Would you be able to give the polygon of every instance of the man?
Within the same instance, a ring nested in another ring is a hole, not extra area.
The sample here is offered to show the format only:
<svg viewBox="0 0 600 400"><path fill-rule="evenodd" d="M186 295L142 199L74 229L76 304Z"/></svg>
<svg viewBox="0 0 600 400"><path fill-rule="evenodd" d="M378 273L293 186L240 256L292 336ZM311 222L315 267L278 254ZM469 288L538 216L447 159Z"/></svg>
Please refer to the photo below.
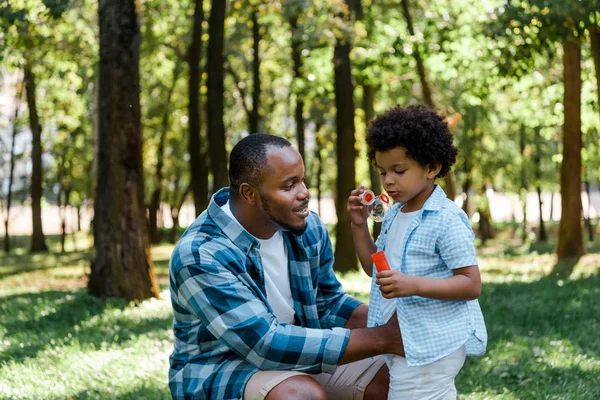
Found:
<svg viewBox="0 0 600 400"><path fill-rule="evenodd" d="M389 374L382 357L373 356L389 353L403 355L402 343L396 318L384 326L366 328L367 306L344 293L332 270L333 260L331 245L326 228L317 215L308 210L309 193L303 182L304 168L301 156L285 138L255 133L243 139L231 151L229 169L230 187L216 192L207 208L186 231L175 248L170 262L170 287L174 318L175 349L170 360L169 382L173 398L271 400L320 399L383 399L387 397Z"/></svg>

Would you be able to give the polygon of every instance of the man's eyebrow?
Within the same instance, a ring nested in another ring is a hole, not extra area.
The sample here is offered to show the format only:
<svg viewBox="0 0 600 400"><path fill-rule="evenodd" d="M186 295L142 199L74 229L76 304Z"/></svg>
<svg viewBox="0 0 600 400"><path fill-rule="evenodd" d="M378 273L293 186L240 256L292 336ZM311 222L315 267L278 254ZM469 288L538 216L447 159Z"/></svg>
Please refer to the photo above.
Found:
<svg viewBox="0 0 600 400"><path fill-rule="evenodd" d="M298 176L290 176L286 178L281 182L284 183L291 181L295 181L300 180L302 179Z"/></svg>

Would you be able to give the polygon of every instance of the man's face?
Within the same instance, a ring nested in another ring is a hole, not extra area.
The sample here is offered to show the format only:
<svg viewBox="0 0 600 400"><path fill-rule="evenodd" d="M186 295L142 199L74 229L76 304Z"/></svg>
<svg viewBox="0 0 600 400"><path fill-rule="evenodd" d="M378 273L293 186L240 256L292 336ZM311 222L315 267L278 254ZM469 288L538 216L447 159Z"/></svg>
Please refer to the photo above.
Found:
<svg viewBox="0 0 600 400"><path fill-rule="evenodd" d="M309 193L303 181L305 172L302 158L298 152L291 146L280 148L281 147L270 146L267 151L268 170L258 189L260 196L262 209L268 222L273 228L286 230L298 235L303 233L307 227L306 219L309 214L308 206L309 198Z"/></svg>

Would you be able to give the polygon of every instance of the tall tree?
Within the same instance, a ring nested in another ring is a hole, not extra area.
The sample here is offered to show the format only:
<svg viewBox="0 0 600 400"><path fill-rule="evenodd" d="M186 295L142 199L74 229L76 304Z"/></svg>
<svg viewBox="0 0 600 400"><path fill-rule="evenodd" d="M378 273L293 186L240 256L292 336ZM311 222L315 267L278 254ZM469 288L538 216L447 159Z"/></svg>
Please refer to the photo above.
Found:
<svg viewBox="0 0 600 400"><path fill-rule="evenodd" d="M42 225L41 210L41 200L43 191L42 182L42 155L41 126L39 119L36 98L36 85L35 76L31 65L27 64L24 69L24 81L29 112L30 127L32 134L32 171L30 191L31 195L32 219L32 223L31 252L40 252L47 251Z"/></svg>
<svg viewBox="0 0 600 400"><path fill-rule="evenodd" d="M202 25L204 21L203 0L195 0L194 16L191 42L187 52L186 60L189 65L188 93L189 99L188 105L189 125L188 151L191 176L191 187L193 195L196 215L198 215L207 207L208 201L208 172L207 153L202 144L201 133L200 90L202 71L200 65L202 58Z"/></svg>
<svg viewBox="0 0 600 400"><path fill-rule="evenodd" d="M536 127L534 130L534 143L535 147L534 160L534 171L536 191L538 196L539 218L539 222L538 241L543 242L547 242L548 238L547 232L545 226L543 215L543 205L541 183L542 179L541 160L541 143L540 127Z"/></svg>
<svg viewBox="0 0 600 400"><path fill-rule="evenodd" d="M14 178L14 170L16 158L15 150L15 146L18 129L18 125L17 120L19 112L22 94L22 84L17 84L17 94L15 98L15 109L12 121L12 134L10 152L9 179L8 177L8 190L6 200L6 209L4 219L5 234L4 243L4 251L9 254L10 251L10 245L9 226L12 197L12 189Z"/></svg>
<svg viewBox="0 0 600 400"><path fill-rule="evenodd" d="M375 116L375 108L374 106L376 89L374 85L368 84L362 84L363 92L363 108L365 116L365 122L368 128L369 123ZM369 175L371 186L371 190L377 195L381 194L382 184L380 175L372 161L369 165ZM373 239L376 240L380 233L381 229L381 222L374 222L372 234Z"/></svg>
<svg viewBox="0 0 600 400"><path fill-rule="evenodd" d="M142 146L140 106L139 60L140 32L138 4L135 0L101 0L99 4L100 48L98 123L98 167L94 230L96 254L88 284L91 293L101 298L118 297L128 300L140 300L151 297L157 297L159 293L154 273L154 266L150 257L145 228L145 211L143 193Z"/></svg>
<svg viewBox="0 0 600 400"><path fill-rule="evenodd" d="M337 135L336 142L338 169L338 178L336 184L336 210L337 216L334 270L342 272L356 269L356 261L349 216L346 210L347 197L356 186L355 163L356 155L355 142L355 124L354 88L352 80L350 55L351 45L349 37L338 37L334 50L333 62L334 66L334 86L335 94ZM349 23L349 12L344 20Z"/></svg>
<svg viewBox="0 0 600 400"><path fill-rule="evenodd" d="M295 109L294 113L296 126L296 135L299 152L305 161L305 135L304 106L304 102L302 90L300 90L302 78L302 45L301 32L298 24L301 10L302 8L296 5L290 13L288 19L291 29L291 47L293 66L293 70L294 84L296 95Z"/></svg>
<svg viewBox="0 0 600 400"><path fill-rule="evenodd" d="M158 213L162 198L163 176L164 178L165 151L167 136L170 126L172 97L181 71L179 62L176 62L173 71L173 76L171 86L167 88L167 92L164 98L166 103L163 109L163 113L160 128L159 139L156 150L157 158L153 179L155 184L152 193L149 206L149 235L151 243L156 244L160 242L160 237L158 229Z"/></svg>
<svg viewBox="0 0 600 400"><path fill-rule="evenodd" d="M213 0L210 14L209 27L209 40L207 54L207 90L208 138L210 153L211 168L213 175L213 191L217 190L228 185L227 164L227 158L225 144L225 131L223 119L224 111L224 79L223 75L224 67L224 23L226 11L227 0Z"/></svg>
<svg viewBox="0 0 600 400"><path fill-rule="evenodd" d="M582 256L585 252L583 243L581 193L581 170L582 166L581 153L582 142L581 127L581 51L580 44L574 40L564 42L564 53L563 57L564 71L564 114L563 137L563 157L560 176L561 188L561 216L557 252L559 259Z"/></svg>
<svg viewBox="0 0 600 400"><path fill-rule="evenodd" d="M416 42L412 51L417 67L417 71L421 84L425 105L431 109L436 111L436 106L434 102L430 85L427 76L423 59L419 46ZM453 171L451 170L444 178L446 195L449 199L454 200L456 196L456 185ZM402 0L401 3L403 16L404 16L411 37L416 37L410 9L409 0Z"/></svg>
<svg viewBox="0 0 600 400"><path fill-rule="evenodd" d="M252 108L249 117L249 133L255 133L259 132L260 118L261 81L260 76L260 65L261 61L260 52L260 42L262 37L261 30L261 26L258 20L259 14L258 5L253 5L251 13L253 45L252 60L253 85L252 98Z"/></svg>

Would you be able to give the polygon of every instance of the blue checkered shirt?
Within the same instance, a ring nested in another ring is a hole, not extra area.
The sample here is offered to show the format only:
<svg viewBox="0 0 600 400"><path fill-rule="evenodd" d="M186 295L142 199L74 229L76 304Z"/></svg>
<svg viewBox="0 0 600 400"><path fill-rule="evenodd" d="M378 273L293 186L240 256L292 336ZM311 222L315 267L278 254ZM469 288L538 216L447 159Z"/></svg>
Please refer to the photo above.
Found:
<svg viewBox="0 0 600 400"><path fill-rule="evenodd" d="M229 191L226 187L215 194L208 207L185 232L175 247L170 263L170 289L174 318L174 351L170 358L169 385L173 399L241 399L248 379L258 370L294 370L314 373L334 371L348 343L350 331L342 327L360 302L345 294L333 272L333 254L327 230L317 215L312 212L308 218L306 231L299 237L284 231L284 239L288 254L287 265L289 269L291 289L297 321L297 325L278 323L266 298L264 274L259 253L260 243L220 209L229 200Z"/></svg>
<svg viewBox="0 0 600 400"><path fill-rule="evenodd" d="M414 296L394 299L396 307L408 365L412 366L429 364L453 352L465 344L466 355L482 355L486 350L487 334L482 313L477 300L465 301L446 301ZM445 196L444 190L437 186L422 208L413 219L406 232L402 243L398 243L401 248L402 259L389 259L390 267L409 275L433 278L448 278L453 276L453 269L469 266L477 265L474 243L474 235L465 213ZM368 321L368 326L377 326L387 321L382 321L381 303L383 298L374 278L377 272L374 267L371 288ZM385 249L387 233L402 204L396 204L386 213L377 242L378 251Z"/></svg>

